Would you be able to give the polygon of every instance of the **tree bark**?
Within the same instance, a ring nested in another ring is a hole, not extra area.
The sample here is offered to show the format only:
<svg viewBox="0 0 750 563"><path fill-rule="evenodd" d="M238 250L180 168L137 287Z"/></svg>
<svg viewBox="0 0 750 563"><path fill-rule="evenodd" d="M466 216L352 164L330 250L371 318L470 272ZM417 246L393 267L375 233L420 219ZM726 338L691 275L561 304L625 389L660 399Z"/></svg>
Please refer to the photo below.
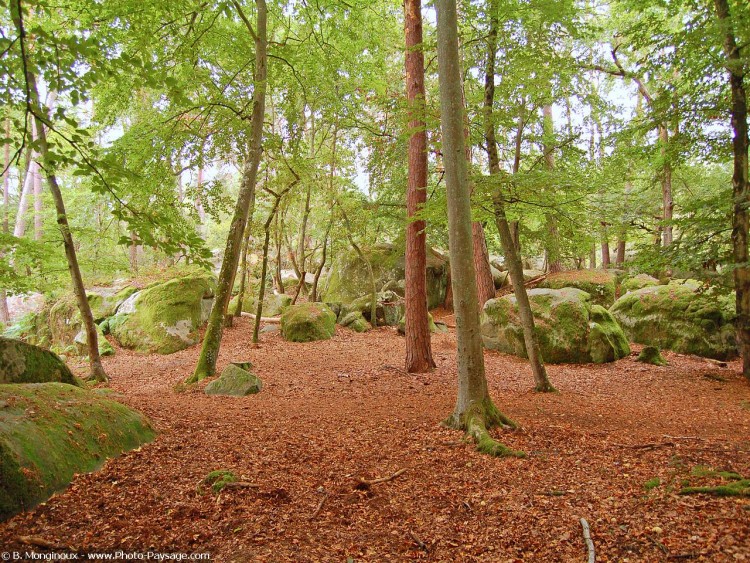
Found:
<svg viewBox="0 0 750 563"><path fill-rule="evenodd" d="M729 6L727 0L715 0L716 13L725 35L723 47L727 62L731 92L731 125L733 132L733 211L732 234L733 256L735 264L734 277L736 296L736 323L737 337L743 362L743 375L750 380L750 267L748 267L748 232L750 225L750 218L748 210L750 203L750 187L748 179L748 117L746 89L744 83L745 78L740 50L735 38Z"/></svg>
<svg viewBox="0 0 750 563"><path fill-rule="evenodd" d="M550 213L545 216L547 227L548 237L546 248L548 272L553 273L561 272L563 270L560 253L560 238L557 225L557 218ZM543 108L543 132L544 144L543 148L546 166L548 172L553 172L555 167L554 148L554 131L551 105L545 105Z"/></svg>
<svg viewBox="0 0 750 563"><path fill-rule="evenodd" d="M665 248L671 245L673 241L673 229L671 223L673 216L673 211L674 205L672 195L672 167L669 158L668 148L669 142L669 133L666 125L660 124L658 128L661 154L663 161L663 165L661 173L661 180L663 204L663 216L662 243Z"/></svg>
<svg viewBox="0 0 750 563"><path fill-rule="evenodd" d="M516 247L507 218L502 190L498 182L498 187L494 190L493 201L495 221L500 237L509 274L518 306L523 330L525 345L535 382L535 391L547 392L555 390L549 381L541 354L536 334L533 314L524 283L521 259ZM488 157L490 174L500 180L501 172L495 132L494 110L496 50L498 29L497 0L490 0L490 29L487 42L487 59L485 71L484 114L485 142Z"/></svg>
<svg viewBox="0 0 750 563"><path fill-rule="evenodd" d="M624 264L625 260L626 240L622 239L618 239L617 249L616 254L616 267L621 268Z"/></svg>
<svg viewBox="0 0 750 563"><path fill-rule="evenodd" d="M421 0L404 0L405 20L405 60L407 101L409 105L409 121L407 211L405 278L405 328L406 350L405 366L408 373L422 373L436 367L431 351L427 299L426 264L426 224L423 219L413 219L422 209L426 201L427 171L427 138L424 119L425 105L424 62L421 5Z"/></svg>
<svg viewBox="0 0 750 563"><path fill-rule="evenodd" d="M10 157L10 145L5 143L4 150L3 185L3 234L9 234L9 179ZM8 323L10 320L7 298L7 293L6 289L0 289L0 323ZM10 139L10 118L5 118L5 137Z"/></svg>
<svg viewBox="0 0 750 563"><path fill-rule="evenodd" d="M456 322L458 387L457 402L453 413L446 422L450 426L463 429L473 437L481 451L496 455L511 455L515 453L491 438L487 429L495 425L512 423L497 410L489 395L484 366L483 349L480 330L476 282L473 259L473 242L471 224L471 206L463 129L463 104L459 63L456 6L455 0L436 0L439 79L441 110L441 123L448 209L449 241Z"/></svg>
<svg viewBox="0 0 750 563"><path fill-rule="evenodd" d="M255 70L249 153L244 165L242 181L227 240L214 303L208 323L199 360L194 373L186 382L193 383L214 374L222 337L225 313L230 299L249 211L254 195L259 165L262 154L263 125L265 110L267 67L267 9L265 0L256 0L257 10L256 32L251 33L255 38ZM234 2L235 9L241 10L238 3Z"/></svg>
<svg viewBox="0 0 750 563"><path fill-rule="evenodd" d="M480 312L487 301L495 297L495 292L494 279L492 274L484 229L481 222L475 221L472 225L473 249L473 257L477 278L478 303Z"/></svg>

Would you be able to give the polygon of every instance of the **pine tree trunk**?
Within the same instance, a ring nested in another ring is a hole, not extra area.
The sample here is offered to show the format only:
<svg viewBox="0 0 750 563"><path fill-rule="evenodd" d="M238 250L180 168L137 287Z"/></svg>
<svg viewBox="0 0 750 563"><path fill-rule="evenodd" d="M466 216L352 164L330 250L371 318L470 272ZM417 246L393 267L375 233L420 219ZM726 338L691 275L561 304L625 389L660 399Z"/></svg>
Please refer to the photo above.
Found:
<svg viewBox="0 0 750 563"><path fill-rule="evenodd" d="M426 261L426 225L424 220L413 219L422 209L426 201L427 169L427 138L424 119L425 105L424 62L422 28L421 0L404 0L405 20L405 40L406 50L405 59L407 99L409 106L409 121L407 214L409 218L406 229L405 294L405 306L406 372L411 373L423 373L436 366L432 355L427 302Z"/></svg>
<svg viewBox="0 0 750 563"><path fill-rule="evenodd" d="M611 263L610 251L607 230L605 225L602 230L601 252L602 254L602 268L607 269L610 267Z"/></svg>
<svg viewBox="0 0 750 563"><path fill-rule="evenodd" d="M439 79L441 107L441 123L447 196L450 256L456 320L458 393L455 410L447 422L450 426L463 429L473 437L481 451L497 455L511 455L515 453L495 441L489 436L488 427L509 422L495 407L489 395L484 366L483 349L480 330L476 282L473 259L473 243L471 223L471 206L463 129L463 106L458 49L456 0L436 0Z"/></svg>
<svg viewBox="0 0 750 563"><path fill-rule="evenodd" d="M242 180L238 197L228 235L214 303L207 326L199 359L194 373L186 382L193 383L206 377L214 375L224 327L224 318L230 298L239 260L243 237L252 200L253 201L259 165L262 154L263 125L265 112L267 65L267 10L265 0L256 0L257 10L257 18L255 44L255 70L249 153L244 164Z"/></svg>
<svg viewBox="0 0 750 563"><path fill-rule="evenodd" d="M623 239L619 239L617 244L616 261L616 267L621 268L625 261L626 241Z"/></svg>
<svg viewBox="0 0 750 563"><path fill-rule="evenodd" d="M748 176L748 120L747 101L742 60L734 34L729 7L727 0L715 0L715 4L717 15L725 30L724 42L723 46L727 62L731 92L731 125L734 134L732 147L734 160L732 181L733 189L733 215L732 232L733 256L736 266L734 270L734 278L736 294L736 325L738 341L743 363L743 375L750 380L750 267L748 267L748 231L750 227L750 219L748 208L750 204L750 188Z"/></svg>
<svg viewBox="0 0 750 563"><path fill-rule="evenodd" d="M506 215L505 206L501 189L497 187L493 195L493 201L495 221L500 237L509 274L518 306L523 330L525 345L535 382L535 390L545 392L554 391L554 388L549 381L540 351L535 329L534 319L524 282L521 259L516 247ZM497 7L497 0L490 0L491 11L485 79L484 112L485 142L488 157L490 174L499 178L501 172L495 132L494 111L496 50L498 28Z"/></svg>

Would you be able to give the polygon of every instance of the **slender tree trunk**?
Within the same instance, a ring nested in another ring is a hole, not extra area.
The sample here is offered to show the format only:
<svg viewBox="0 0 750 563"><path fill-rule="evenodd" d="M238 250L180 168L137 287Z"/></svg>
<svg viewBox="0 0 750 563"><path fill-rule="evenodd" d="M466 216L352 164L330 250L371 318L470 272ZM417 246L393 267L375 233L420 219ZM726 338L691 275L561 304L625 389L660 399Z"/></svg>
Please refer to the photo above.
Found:
<svg viewBox="0 0 750 563"><path fill-rule="evenodd" d="M42 239L43 233L43 218L42 214L43 208L43 191L41 171L37 165L35 172L33 181L34 183L34 240L39 241Z"/></svg>
<svg viewBox="0 0 750 563"><path fill-rule="evenodd" d="M407 98L409 105L409 128L408 165L407 214L409 218L406 229L405 298L406 372L411 373L422 373L436 367L431 351L427 299L426 266L426 222L413 219L422 209L426 201L427 171L427 138L424 119L425 105L424 64L422 28L421 0L404 0L406 53L405 57Z"/></svg>
<svg viewBox="0 0 750 563"><path fill-rule="evenodd" d="M10 145L5 143L4 150L3 185L3 234L9 234L9 179L10 157ZM7 291L4 289L0 289L0 323L8 323L10 320L7 298ZM10 139L10 118L5 118L5 137Z"/></svg>
<svg viewBox="0 0 750 563"><path fill-rule="evenodd" d="M23 237L26 230L26 215L28 210L29 204L34 188L34 179L37 173L38 165L36 161L39 157L35 151L32 151L30 155L33 160L30 163L21 190L17 214L13 234L17 238ZM37 138L34 128L32 128L32 137L35 141Z"/></svg>
<svg viewBox="0 0 750 563"><path fill-rule="evenodd" d="M321 260L315 272L310 295L310 301L314 302L318 301L318 289L319 281L327 259L327 249L329 238L330 230L332 226L333 214L332 216L324 236Z"/></svg>
<svg viewBox="0 0 750 563"><path fill-rule="evenodd" d="M669 142L669 133L666 125L659 125L659 138L661 147L660 149L663 160L663 166L661 174L661 178L663 205L663 219L662 242L665 248L671 245L673 241L673 229L671 223L673 217L672 178L672 167L669 158L668 148Z"/></svg>
<svg viewBox="0 0 750 563"><path fill-rule="evenodd" d="M251 220L249 219L245 229L240 266L240 286L237 298L237 302L233 316L236 317L240 317L243 309L243 302L245 294L248 274L248 263L247 258L249 250L251 234Z"/></svg>
<svg viewBox="0 0 750 563"><path fill-rule="evenodd" d="M558 230L556 217L550 213L546 215L546 221L548 236L546 247L548 271L551 273L561 272L563 270L560 253L560 236ZM549 172L553 172L555 167L554 148L554 131L551 105L545 105L543 108L544 151L546 167Z"/></svg>
<svg viewBox="0 0 750 563"><path fill-rule="evenodd" d="M257 12L257 22L255 32L255 70L249 153L244 166L241 186L230 227L214 303L208 323L199 360L194 373L186 382L192 383L214 374L222 337L225 313L230 299L239 260L241 247L250 207L253 200L259 165L262 154L263 125L265 109L267 66L267 10L265 0L256 0ZM235 3L235 8L239 9L239 5Z"/></svg>
<svg viewBox="0 0 750 563"><path fill-rule="evenodd" d="M609 249L608 230L606 224L603 224L602 227L601 251L602 255L602 268L605 269L609 268L611 264L610 247Z"/></svg>
<svg viewBox="0 0 750 563"><path fill-rule="evenodd" d="M479 221L472 222L473 250L473 258L477 275L478 304L481 311L486 301L495 297L495 291L494 280L489 262L489 257L483 225Z"/></svg>
<svg viewBox="0 0 750 563"><path fill-rule="evenodd" d="M27 83L31 98L30 102L36 108L34 118L36 126L36 132L40 156L46 167L45 174L55 206L57 214L57 221L62 235L64 248L72 280L73 290L82 319L88 347L90 370L90 377L96 381L107 382L107 377L101 362L98 346L98 336L92 313L89 305L77 258L75 246L68 222L67 215L62 194L56 177L49 162L49 149L43 120L40 116L47 115L47 110L39 105L39 99L35 76L27 70Z"/></svg>
<svg viewBox="0 0 750 563"><path fill-rule="evenodd" d="M478 449L494 455L512 455L516 453L489 437L488 427L501 424L513 425L511 421L502 415L494 405L489 395L484 366L483 349L480 330L476 282L473 259L473 244L471 224L471 207L463 129L463 106L458 48L456 5L455 0L436 0L437 17L439 78L441 109L441 123L447 197L452 284L455 301L458 372L458 395L454 412L446 422L450 426L463 429L476 440Z"/></svg>
<svg viewBox="0 0 750 563"><path fill-rule="evenodd" d="M596 249L595 245L593 245L590 250L589 261L589 268L592 269L596 269L597 265Z"/></svg>
<svg viewBox="0 0 750 563"><path fill-rule="evenodd" d="M622 239L618 239L617 249L616 256L616 264L617 268L621 268L624 264L625 260L626 240Z"/></svg>
<svg viewBox="0 0 750 563"><path fill-rule="evenodd" d="M535 391L547 392L555 390L549 381L541 354L536 334L533 314L524 283L522 264L507 219L502 191L499 183L501 172L495 132L494 110L496 50L498 29L497 0L490 0L490 29L487 42L487 59L485 73L484 115L485 141L488 157L490 174L498 179L498 185L493 194L493 199L495 222L499 233L505 256L505 262L512 282L522 324L525 345L535 382Z"/></svg>
<svg viewBox="0 0 750 563"><path fill-rule="evenodd" d="M723 46L727 62L731 92L731 124L734 134L732 147L734 160L732 183L734 206L733 210L732 239L735 266L734 277L736 296L736 323L738 342L743 361L743 375L750 380L750 267L748 267L748 231L750 227L750 218L748 208L750 204L750 186L748 176L748 116L746 91L744 82L745 78L740 50L735 38L729 6L727 0L715 0L716 12L725 34Z"/></svg>
<svg viewBox="0 0 750 563"><path fill-rule="evenodd" d="M377 327L377 291L376 280L371 263L359 246L355 241L353 237L352 227L343 206L337 201L340 210L345 223L347 236L350 244L358 256L365 264L368 271L368 275L371 289L370 308L370 322L373 327Z"/></svg>
<svg viewBox="0 0 750 563"><path fill-rule="evenodd" d="M305 277L305 273L307 269L306 258L307 226L310 213L311 187L310 183L307 190L299 236L297 247L297 263L298 271L297 273L300 284L300 290L306 287Z"/></svg>
<svg viewBox="0 0 750 563"><path fill-rule="evenodd" d="M294 182L284 190L282 192L276 193L267 188L264 189L275 197L274 204L264 225L264 235L263 258L261 272L260 284L257 301L256 314L253 331L253 343L257 344L259 341L259 329L262 316L265 294L270 236L270 227L277 213L280 202L284 195L299 181L298 175Z"/></svg>

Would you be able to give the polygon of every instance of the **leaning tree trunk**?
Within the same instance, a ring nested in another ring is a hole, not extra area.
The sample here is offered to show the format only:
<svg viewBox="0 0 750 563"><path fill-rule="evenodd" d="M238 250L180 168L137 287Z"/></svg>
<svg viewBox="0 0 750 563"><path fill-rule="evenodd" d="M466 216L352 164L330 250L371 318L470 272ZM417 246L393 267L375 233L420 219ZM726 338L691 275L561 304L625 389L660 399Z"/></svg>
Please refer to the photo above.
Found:
<svg viewBox="0 0 750 563"><path fill-rule="evenodd" d="M727 65L731 91L731 125L734 133L733 142L733 217L732 232L733 256L735 264L734 277L736 296L736 326L739 345L743 361L743 375L750 380L750 267L748 267L748 232L750 225L749 209L750 205L750 187L748 177L748 121L747 100L742 59L734 34L729 7L727 0L715 0L716 13L725 31L723 48L728 61Z"/></svg>
<svg viewBox="0 0 750 563"><path fill-rule="evenodd" d="M249 212L250 205L253 200L258 170L262 152L263 125L265 109L267 66L267 12L265 0L256 0L257 10L257 21L255 35L255 69L253 103L249 152L243 168L243 175L239 193L228 235L214 303L204 338L201 353L195 371L186 383L193 383L214 374L222 337L225 314L230 298L239 260L243 237ZM235 7L239 10L239 5L235 3Z"/></svg>
<svg viewBox="0 0 750 563"><path fill-rule="evenodd" d="M409 128L407 210L409 221L406 228L405 307L406 371L410 373L422 373L436 367L431 351L427 299L426 266L426 224L423 219L413 219L422 209L426 201L427 171L427 138L424 119L425 103L424 65L421 6L421 0L404 0L406 53L405 58L407 99L409 104Z"/></svg>
<svg viewBox="0 0 750 563"><path fill-rule="evenodd" d="M486 239L483 226L481 222L475 221L472 225L473 249L473 258L477 279L477 287L479 307L481 311L486 301L495 297L495 291L494 280L489 261L489 255L486 243Z"/></svg>
<svg viewBox="0 0 750 563"><path fill-rule="evenodd" d="M462 82L459 64L456 6L455 0L436 0L437 17L439 78L441 109L441 123L447 195L450 255L456 322L458 373L458 394L455 410L445 423L455 428L463 429L475 439L479 450L495 455L512 455L516 453L491 438L487 429L498 424L515 425L496 408L489 395L484 366L483 349L480 331L476 283L473 259L473 244L471 224L471 206L463 130L463 104L461 86Z"/></svg>
<svg viewBox="0 0 750 563"><path fill-rule="evenodd" d="M493 195L495 221L500 237L508 270L519 309L526 349L535 382L535 391L548 392L555 390L548 378L541 354L536 334L533 315L524 283L522 262L514 241L506 215L505 205L501 188L499 184ZM495 132L494 113L495 77L496 46L498 29L497 0L490 0L490 26L485 74L484 117L485 141L488 157L490 174L499 179L501 173Z"/></svg>
<svg viewBox="0 0 750 563"><path fill-rule="evenodd" d="M61 191L50 161L49 148L44 127L44 122L41 116L47 114L46 109L40 107L35 75L28 71L26 77L31 99L30 101L34 108L34 117L39 154L45 165L45 173L48 185L56 208L57 220L62 235L64 248L73 286L73 290L84 327L89 355L90 373L90 378L100 382L107 382L107 377L99 354L97 330L87 297L77 258L75 245L73 240Z"/></svg>
<svg viewBox="0 0 750 563"><path fill-rule="evenodd" d="M322 251L321 256L321 260L315 272L310 295L310 302L317 302L319 297L318 292L319 281L327 259L327 248L331 229L333 222L333 211L331 217L324 235Z"/></svg>

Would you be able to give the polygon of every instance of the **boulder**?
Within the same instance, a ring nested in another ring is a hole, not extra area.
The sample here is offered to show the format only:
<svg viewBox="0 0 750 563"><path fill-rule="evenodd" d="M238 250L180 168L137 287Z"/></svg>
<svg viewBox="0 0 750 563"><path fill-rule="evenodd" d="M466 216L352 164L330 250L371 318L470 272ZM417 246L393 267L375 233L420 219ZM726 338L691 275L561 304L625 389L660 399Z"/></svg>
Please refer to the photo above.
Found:
<svg viewBox="0 0 750 563"><path fill-rule="evenodd" d="M524 269L523 274L524 282L527 282L542 276L545 274L543 271L534 269Z"/></svg>
<svg viewBox="0 0 750 563"><path fill-rule="evenodd" d="M734 358L738 355L734 324L734 294L720 294L713 289L704 290L701 285L693 280L674 280L666 285L652 286L629 292L616 301L610 310L631 341L677 352L722 360Z"/></svg>
<svg viewBox="0 0 750 563"><path fill-rule="evenodd" d="M304 303L288 307L281 317L281 333L284 340L295 342L306 342L330 339L335 333L336 316L330 308L321 303Z"/></svg>
<svg viewBox="0 0 750 563"><path fill-rule="evenodd" d="M653 346L645 346L635 361L660 366L667 366L667 361L661 354L659 349Z"/></svg>
<svg viewBox="0 0 750 563"><path fill-rule="evenodd" d="M535 322L535 328L544 361L548 363L602 363L614 361L628 355L630 350L627 340L617 323L607 310L593 303L588 293L575 288L550 289L539 288L528 291ZM515 295L507 295L500 298L490 300L485 304L482 314L482 335L485 346L489 349L526 357L525 343Z"/></svg>
<svg viewBox="0 0 750 563"><path fill-rule="evenodd" d="M121 346L147 353L169 354L187 348L199 341L198 329L207 321L211 309L216 281L212 274L198 273L170 280L166 282L157 284L134 294L119 306L116 315L109 320L109 331Z"/></svg>
<svg viewBox="0 0 750 563"><path fill-rule="evenodd" d="M501 271L491 265L491 270L495 287L495 289L500 289L509 285L510 281L509 272L507 271Z"/></svg>
<svg viewBox="0 0 750 563"><path fill-rule="evenodd" d="M621 284L621 288L624 293L641 289L645 287L651 287L661 285L658 279L647 274L642 273L631 277L625 278Z"/></svg>
<svg viewBox="0 0 750 563"><path fill-rule="evenodd" d="M97 287L93 288L87 292L87 297L95 322L99 322L116 314L117 309L125 300L139 290L134 286L126 286L124 287Z"/></svg>
<svg viewBox="0 0 750 563"><path fill-rule="evenodd" d="M267 317L275 317L281 315L286 308L291 305L292 297L285 294L276 294L269 292L264 295L262 316ZM253 314L257 314L257 295L246 295L243 299L242 311ZM238 296L236 296L231 299L228 310L231 313L233 313L237 304Z"/></svg>
<svg viewBox="0 0 750 563"><path fill-rule="evenodd" d="M347 304L371 293L371 284L367 264L352 250L339 255L323 285L322 297L324 302L336 302ZM390 281L398 282L405 279L404 265L405 261L403 249L389 244L385 244L362 250L372 267L376 282L376 292L381 292ZM427 249L427 282L428 304L430 308L438 307L443 301L447 284L448 262L442 255L433 249Z"/></svg>
<svg viewBox="0 0 750 563"><path fill-rule="evenodd" d="M377 322L379 325L396 326L405 313L405 306L403 298L393 291L389 290L385 290L376 294L376 312ZM363 315L365 320L372 322L371 316L372 312L371 307L371 295L367 294L347 304L340 307L338 318L343 319L352 312L359 312Z"/></svg>
<svg viewBox="0 0 750 563"><path fill-rule="evenodd" d="M584 291L590 294L592 303L608 308L614 303L616 294L616 279L614 274L606 270L571 270L557 273L550 274L540 283L538 287L554 289L560 289L566 287L576 288Z"/></svg>
<svg viewBox="0 0 750 563"><path fill-rule="evenodd" d="M428 313L428 325L430 333L447 332L447 327L444 322L440 324L443 325L439 328L437 324L434 321L431 313ZM398 325L397 332L401 335L405 335L405 316L400 319ZM442 327L446 327L444 331Z"/></svg>
<svg viewBox="0 0 750 563"><path fill-rule="evenodd" d="M115 354L115 350L111 344L107 340L102 327L96 324L98 349L100 356L110 356ZM83 326L74 339L74 343L79 356L88 356L88 341L85 330Z"/></svg>
<svg viewBox="0 0 750 563"><path fill-rule="evenodd" d="M39 384L0 384L0 494L0 520L4 520L25 509L30 509L67 485L75 474L90 472L100 467L106 459L135 448L153 439L155 433L147 419L141 414L119 403L102 397L99 393L60 383L43 383Z"/></svg>
<svg viewBox="0 0 750 563"><path fill-rule="evenodd" d="M34 383L59 382L74 385L79 385L77 380L63 361L55 353L19 340L0 337L0 384L19 383Z"/></svg>
<svg viewBox="0 0 750 563"><path fill-rule="evenodd" d="M235 364L229 364L222 372L220 376L205 387L204 392L210 395L224 395L241 397L246 395L259 393L262 388L262 381L248 370Z"/></svg>
<svg viewBox="0 0 750 563"><path fill-rule="evenodd" d="M365 332L371 329L372 325L366 320L360 311L353 311L342 318L339 324L345 327L347 327L357 332Z"/></svg>

